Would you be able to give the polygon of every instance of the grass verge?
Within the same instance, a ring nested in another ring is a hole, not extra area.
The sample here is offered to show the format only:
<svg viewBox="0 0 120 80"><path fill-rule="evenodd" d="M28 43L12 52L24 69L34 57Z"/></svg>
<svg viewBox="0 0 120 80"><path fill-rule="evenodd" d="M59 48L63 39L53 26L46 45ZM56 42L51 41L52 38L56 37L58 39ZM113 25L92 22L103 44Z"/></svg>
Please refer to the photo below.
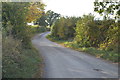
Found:
<svg viewBox="0 0 120 80"><path fill-rule="evenodd" d="M2 77L5 78L41 78L42 76L41 71L42 63L42 59L39 54L39 53L33 46L31 42L29 42L29 47L25 48L24 49L23 45L20 40L15 39L10 36L9 36L5 38L3 38L2 47L3 45L2 52L3 50L2 54L3 52L2 59L2 66L3 64L2 72ZM26 46L28 46L27 44Z"/></svg>
<svg viewBox="0 0 120 80"><path fill-rule="evenodd" d="M117 63L120 62L118 59L120 57L117 52L111 51L102 50L92 47L87 47L89 48L83 47L79 47L76 43L75 45L72 41L66 40L60 40L50 35L47 35L46 38L52 41L64 46L75 50L85 52L95 56L98 58L103 58L103 59Z"/></svg>

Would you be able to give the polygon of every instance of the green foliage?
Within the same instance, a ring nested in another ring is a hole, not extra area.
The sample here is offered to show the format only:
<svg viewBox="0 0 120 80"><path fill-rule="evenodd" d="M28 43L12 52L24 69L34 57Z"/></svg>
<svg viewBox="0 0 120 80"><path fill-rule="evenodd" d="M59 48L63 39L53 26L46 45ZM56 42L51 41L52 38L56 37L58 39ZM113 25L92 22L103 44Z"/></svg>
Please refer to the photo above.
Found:
<svg viewBox="0 0 120 80"><path fill-rule="evenodd" d="M16 40L10 36L9 36L5 38L3 38L3 48L2 52L3 50L2 65L3 65L2 72L3 70L2 74L3 78L28 78L32 77L30 78L34 77L36 72L39 68L38 64L39 65L41 61L41 58L40 60L39 55L37 51L32 47L29 47L29 49L26 49L22 48L22 45L20 40ZM31 46L31 43L30 44Z"/></svg>
<svg viewBox="0 0 120 80"><path fill-rule="evenodd" d="M76 27L75 23L77 22L78 18L74 17L69 17L71 18L68 17L64 18L66 17L62 17L56 21L52 28L51 35L55 37L58 37L60 39L68 39L74 37L75 30L73 29Z"/></svg>
<svg viewBox="0 0 120 80"><path fill-rule="evenodd" d="M98 58L101 58L112 61L113 62L119 62L118 58L119 56L117 52L112 51L100 50L93 47L88 47L90 48L82 48L80 49L90 54L94 55Z"/></svg>
<svg viewBox="0 0 120 80"><path fill-rule="evenodd" d="M40 26L41 26L41 31L44 32L45 30L50 31L51 28L59 17L60 17L60 14L54 12L50 10L48 11L41 16L39 16L41 17L36 20L38 21L33 22L36 24Z"/></svg>
<svg viewBox="0 0 120 80"><path fill-rule="evenodd" d="M42 16L38 19L37 18L36 24L37 24L41 26L45 27L49 24L46 22L47 18L45 14Z"/></svg>
<svg viewBox="0 0 120 80"><path fill-rule="evenodd" d="M100 14L104 15L106 19L110 16L108 15L112 15L116 18L114 19L118 18L119 20L120 16L120 11L119 6L120 6L119 2L115 2L114 1L110 2L94 2L94 11L99 13Z"/></svg>
<svg viewBox="0 0 120 80"><path fill-rule="evenodd" d="M54 26L52 27L52 31L50 36L48 37L50 40L58 42L58 43L61 42L66 46L72 48L76 50L87 51L89 54L89 51L91 51L90 54L92 54L108 60L112 60L114 62L118 62L118 57L119 59L118 53L120 53L119 49L120 47L117 45L120 45L119 40L120 38L118 37L120 32L119 27L120 23L116 22L114 22L116 21L111 19L107 20L95 20L93 15L91 14L87 15L84 15L84 16L80 18L68 17L62 17L56 21ZM72 40L70 43L69 40ZM66 40L68 41L63 41Z"/></svg>
<svg viewBox="0 0 120 80"><path fill-rule="evenodd" d="M14 38L19 38L17 39L25 40L23 38L27 36L23 34L25 34L25 32L26 28L25 30L26 26L25 28L26 24L26 18L25 18L27 14L25 13L27 13L27 9L26 8L28 7L29 3L8 3L4 2L2 5L3 12L2 15L2 19L3 27L5 31L6 33L7 31L7 35L11 35L10 34L14 36ZM7 26L10 25L12 26Z"/></svg>
<svg viewBox="0 0 120 80"><path fill-rule="evenodd" d="M95 44L96 36L97 38L98 32L97 34L98 28L93 24L95 24L94 21L94 16L90 15L84 15L82 19L79 20L76 24L76 35L74 39L75 43L79 44L80 47L90 47L90 46ZM94 43L91 41L94 40Z"/></svg>
<svg viewBox="0 0 120 80"><path fill-rule="evenodd" d="M113 62L120 62L119 60L118 60L120 56L119 57L118 52L112 51L101 50L97 48L93 47L79 47L79 44L77 44L70 40L60 40L57 38L50 35L48 35L47 38L52 41L57 42L57 43L65 46L66 47L71 48L75 50L85 52L95 56L98 58L101 58L112 61Z"/></svg>
<svg viewBox="0 0 120 80"><path fill-rule="evenodd" d="M38 27L37 30L38 33L41 33L47 31L47 28L45 27Z"/></svg>
<svg viewBox="0 0 120 80"><path fill-rule="evenodd" d="M115 21L113 20L104 20L102 21L98 20L94 20L94 17L91 15L86 16L88 15L84 16L83 17L83 18L79 20L76 24L77 25L76 30L76 35L74 39L74 43L80 44L78 45L81 47L100 47L102 49L110 50L110 46L111 46L111 50L117 50L118 38L117 40L118 36L118 24L120 23L115 23ZM114 48L113 46L114 43Z"/></svg>
<svg viewBox="0 0 120 80"><path fill-rule="evenodd" d="M44 15L44 9L45 5L41 2L30 2L30 4L28 8L28 11L26 17L27 22L37 21L35 20L42 16L43 13Z"/></svg>
<svg viewBox="0 0 120 80"><path fill-rule="evenodd" d="M102 41L104 42L100 44L100 49L109 50L110 51L114 51L118 52L118 47L119 43L118 40L119 42L118 35L119 37L119 32L118 27L119 29L118 24L120 23L115 23L111 25L110 26L106 33L106 37L104 41Z"/></svg>
<svg viewBox="0 0 120 80"><path fill-rule="evenodd" d="M54 12L50 10L49 9L46 13L47 20L46 18L46 20L49 26L52 26L56 20L60 17L60 14Z"/></svg>
<svg viewBox="0 0 120 80"><path fill-rule="evenodd" d="M27 22L26 18L29 10L28 8L31 4L27 2L28 3L19 2L21 3L13 2L4 2L3 4L2 2L2 7L3 11L2 16L2 35L3 57L2 56L3 69L2 73L3 78L30 78L34 77L37 71L37 70L41 67L37 65L40 65L41 60L38 53L32 46L31 42L31 38L36 32L38 30L29 26L27 26Z"/></svg>
<svg viewBox="0 0 120 80"><path fill-rule="evenodd" d="M107 52L106 53L104 52L105 53L100 52L101 57L103 57L103 58L117 62L118 60L119 55L118 57L119 50L118 52L119 45L118 47L119 44L118 39L119 41L118 37L119 32L118 28L119 29L118 25L119 27L120 23L116 22L116 24L114 20L94 20L94 17L90 15L85 15L87 16L83 16L83 18L79 20L78 21L76 24L76 35L73 42L72 41L71 47L77 48L81 48L83 47L88 48L86 47L90 48L89 47L99 48L98 52L92 52L94 53L90 52L93 54L95 53L95 55L99 55L99 50L103 50ZM89 52L88 50L87 52ZM115 59L116 58L118 59Z"/></svg>

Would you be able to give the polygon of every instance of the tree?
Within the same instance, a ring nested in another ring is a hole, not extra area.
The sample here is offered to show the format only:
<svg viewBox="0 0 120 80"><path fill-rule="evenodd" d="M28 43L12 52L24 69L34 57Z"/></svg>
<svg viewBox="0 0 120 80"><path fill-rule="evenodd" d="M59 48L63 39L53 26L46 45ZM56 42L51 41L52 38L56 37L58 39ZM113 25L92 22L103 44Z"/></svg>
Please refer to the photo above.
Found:
<svg viewBox="0 0 120 80"><path fill-rule="evenodd" d="M54 12L50 10L48 11L38 18L36 22L35 23L35 24L39 24L38 25L46 27L47 26L52 26L55 22L60 16L60 14Z"/></svg>
<svg viewBox="0 0 120 80"><path fill-rule="evenodd" d="M46 27L48 25L47 21L47 17L45 13L44 15L42 15L38 20L37 18L36 24L40 25L41 26Z"/></svg>
<svg viewBox="0 0 120 80"><path fill-rule="evenodd" d="M3 74L2 77L4 78L8 78L12 77L16 78L20 77L24 78L27 77L31 77L35 74L33 72L35 71L36 67L32 67L33 70L27 69L27 67L30 67L32 63L33 64L38 65L39 63L39 59L35 56L38 56L36 51L31 44L31 37L33 34L33 27L32 30L30 26L27 26L27 22L26 18L30 9L29 8L31 4L32 3L26 2L3 2L2 5L2 37L2 50L3 54L2 61L3 68L2 73ZM32 58L33 59L37 59L37 61L31 62L33 61L28 61ZM31 21L35 20L35 16L37 15L32 15L34 18L29 20L31 20ZM27 71L28 75L25 75ZM34 55L34 56L32 55L33 53ZM24 61L25 63L22 62ZM37 62L38 61L38 64Z"/></svg>
<svg viewBox="0 0 120 80"><path fill-rule="evenodd" d="M95 25L90 26L90 22L91 24L95 24L93 23L94 19L94 16L90 14L89 15L85 15L80 19L77 21L75 31L76 31L75 34L76 34L74 40L75 44L78 44L80 48L81 47L90 47L91 46L90 41L91 43L90 38L94 38L94 40L97 40L93 37L93 33L94 35L97 33L94 34L94 32L98 31L94 29L97 29L93 26Z"/></svg>
<svg viewBox="0 0 120 80"><path fill-rule="evenodd" d="M52 25L60 16L61 15L50 10L46 12L47 20L48 25L51 26L52 26Z"/></svg>
<svg viewBox="0 0 120 80"><path fill-rule="evenodd" d="M23 36L19 36L24 33L26 24L27 22L26 21L26 17L28 9L29 3L25 3L19 2L21 3L17 3L13 2L15 3L11 2L11 3L4 2L2 6L2 12L3 10L2 16L2 20L3 26L2 26L4 30L2 31L6 30L5 31L8 37L8 35L14 35L12 36L19 38L17 37L21 38ZM7 26L10 25L12 26Z"/></svg>
<svg viewBox="0 0 120 80"><path fill-rule="evenodd" d="M40 17L41 17L42 14L44 14L44 7L45 5L43 3L39 2L34 2L29 4L31 5L28 7L28 11L26 19L27 19L27 22L31 22L34 21Z"/></svg>
<svg viewBox="0 0 120 80"><path fill-rule="evenodd" d="M74 37L75 30L76 24L75 24L79 18L73 17L59 17L61 18L57 20L53 26L52 29L51 33L53 33L51 35L60 39L62 39L66 40Z"/></svg>
<svg viewBox="0 0 120 80"><path fill-rule="evenodd" d="M26 32L28 32L27 28L28 29L26 26L27 22L36 20L38 17L39 16L43 15L44 14L39 14L39 10L40 9L43 10L44 5L43 5L40 3L31 3L27 2L29 3L22 2L16 3L18 2L12 2L10 3L4 2L2 6L2 12L3 10L2 17L3 28L4 30L2 31L5 31L6 36L11 35L15 38L19 39L24 42L28 42L23 40L26 40L28 36ZM33 15L31 14L32 12L32 8L33 10ZM29 15L29 20L28 18ZM12 26L7 26L10 25ZM40 8L38 9L36 8Z"/></svg>
<svg viewBox="0 0 120 80"><path fill-rule="evenodd" d="M118 2L113 2L115 1L109 2L103 2L105 1L101 2L96 1L95 3L94 1L94 8L95 6L94 11L100 13L98 14L104 15L105 19L109 18L110 15L114 16L115 19L119 19L120 17L120 8L119 10L120 6L120 3Z"/></svg>

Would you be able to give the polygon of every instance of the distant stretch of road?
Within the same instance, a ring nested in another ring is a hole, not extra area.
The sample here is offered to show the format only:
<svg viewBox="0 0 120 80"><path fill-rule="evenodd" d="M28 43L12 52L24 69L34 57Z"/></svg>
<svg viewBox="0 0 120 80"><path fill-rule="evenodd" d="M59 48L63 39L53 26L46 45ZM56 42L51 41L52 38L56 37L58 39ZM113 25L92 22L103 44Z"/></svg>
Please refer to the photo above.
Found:
<svg viewBox="0 0 120 80"><path fill-rule="evenodd" d="M64 47L54 42L50 41L44 37L50 32L46 32L35 36L32 41L32 42L35 46L40 52L40 53L43 57L45 65L44 72L44 78L118 78L118 66L115 64L113 64L104 60L96 58L93 56L86 54L82 52L80 52L67 48Z"/></svg>

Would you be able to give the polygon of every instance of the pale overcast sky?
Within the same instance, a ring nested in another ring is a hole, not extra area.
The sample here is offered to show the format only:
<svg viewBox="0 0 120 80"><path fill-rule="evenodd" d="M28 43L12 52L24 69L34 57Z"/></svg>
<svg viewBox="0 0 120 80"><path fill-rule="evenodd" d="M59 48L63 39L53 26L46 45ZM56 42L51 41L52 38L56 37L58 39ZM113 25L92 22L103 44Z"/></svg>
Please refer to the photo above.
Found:
<svg viewBox="0 0 120 80"><path fill-rule="evenodd" d="M64 16L81 16L85 14L94 13L94 2L93 4L94 0L41 0L47 5L45 9L47 10L45 11L50 10L51 10L57 13L59 13Z"/></svg>

